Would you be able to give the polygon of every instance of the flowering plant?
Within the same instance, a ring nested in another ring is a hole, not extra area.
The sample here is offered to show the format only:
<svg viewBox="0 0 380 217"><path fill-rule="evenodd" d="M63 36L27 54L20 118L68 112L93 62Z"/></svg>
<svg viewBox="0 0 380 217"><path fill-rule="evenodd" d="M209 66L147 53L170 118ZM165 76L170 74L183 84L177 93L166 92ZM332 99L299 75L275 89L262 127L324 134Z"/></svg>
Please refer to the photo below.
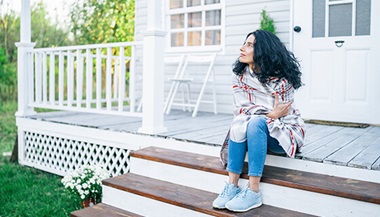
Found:
<svg viewBox="0 0 380 217"><path fill-rule="evenodd" d="M68 173L61 181L66 189L67 189L73 194L77 196L82 200L93 198L96 202L100 202L102 195L102 180L110 177L109 173L105 170L99 166L95 166L87 165Z"/></svg>

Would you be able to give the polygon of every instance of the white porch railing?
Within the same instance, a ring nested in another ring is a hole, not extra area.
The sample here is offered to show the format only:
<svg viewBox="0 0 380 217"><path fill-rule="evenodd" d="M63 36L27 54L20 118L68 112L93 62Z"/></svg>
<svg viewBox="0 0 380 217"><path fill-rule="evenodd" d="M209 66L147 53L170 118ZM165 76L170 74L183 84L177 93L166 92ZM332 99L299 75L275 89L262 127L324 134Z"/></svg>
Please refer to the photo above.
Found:
<svg viewBox="0 0 380 217"><path fill-rule="evenodd" d="M142 117L141 113L136 111L136 97L135 85L136 81L135 64L135 50L137 45L142 45L142 42L125 42L121 43L98 44L51 48L31 49L27 54L29 74L28 89L28 106L38 108L107 114L112 114ZM131 55L127 56L128 50Z"/></svg>

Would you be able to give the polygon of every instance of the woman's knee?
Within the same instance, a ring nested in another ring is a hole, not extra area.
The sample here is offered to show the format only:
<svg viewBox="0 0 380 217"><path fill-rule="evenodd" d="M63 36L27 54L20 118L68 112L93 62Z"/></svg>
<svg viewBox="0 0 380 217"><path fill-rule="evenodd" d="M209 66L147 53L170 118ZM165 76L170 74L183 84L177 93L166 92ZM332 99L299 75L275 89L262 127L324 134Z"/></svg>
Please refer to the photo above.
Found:
<svg viewBox="0 0 380 217"><path fill-rule="evenodd" d="M256 130L259 129L263 130L267 130L266 119L264 117L256 116L252 118L251 118L248 124L247 128L247 132L252 132L252 130Z"/></svg>

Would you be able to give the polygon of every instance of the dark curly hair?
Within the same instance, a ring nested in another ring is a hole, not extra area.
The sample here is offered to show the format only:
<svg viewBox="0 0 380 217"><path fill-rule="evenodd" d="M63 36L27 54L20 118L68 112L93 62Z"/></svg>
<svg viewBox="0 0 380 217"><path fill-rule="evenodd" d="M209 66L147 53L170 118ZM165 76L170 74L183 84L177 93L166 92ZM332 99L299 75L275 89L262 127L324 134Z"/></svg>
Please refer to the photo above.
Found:
<svg viewBox="0 0 380 217"><path fill-rule="evenodd" d="M254 45L254 57L253 55L254 63L254 69L259 71L255 71L258 78L261 83L265 83L268 82L270 77L284 78L288 80L293 86L296 90L297 89L302 86L301 78L300 65L292 52L288 51L284 44L280 40L277 36L270 32L263 30L255 30L257 31L251 32L247 35L246 39L253 34L255 38ZM237 60L233 65L233 72L237 75L242 75L244 71L248 64L240 62L238 58Z"/></svg>

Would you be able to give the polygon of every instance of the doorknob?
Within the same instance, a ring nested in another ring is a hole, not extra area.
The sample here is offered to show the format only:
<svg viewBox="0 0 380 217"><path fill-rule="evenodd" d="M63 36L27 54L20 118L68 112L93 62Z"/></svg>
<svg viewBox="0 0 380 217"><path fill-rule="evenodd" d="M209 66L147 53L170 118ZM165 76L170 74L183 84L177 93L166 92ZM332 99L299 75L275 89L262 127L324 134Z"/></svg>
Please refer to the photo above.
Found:
<svg viewBox="0 0 380 217"><path fill-rule="evenodd" d="M301 31L301 27L299 26L295 26L293 29L294 31L298 33L299 32Z"/></svg>

